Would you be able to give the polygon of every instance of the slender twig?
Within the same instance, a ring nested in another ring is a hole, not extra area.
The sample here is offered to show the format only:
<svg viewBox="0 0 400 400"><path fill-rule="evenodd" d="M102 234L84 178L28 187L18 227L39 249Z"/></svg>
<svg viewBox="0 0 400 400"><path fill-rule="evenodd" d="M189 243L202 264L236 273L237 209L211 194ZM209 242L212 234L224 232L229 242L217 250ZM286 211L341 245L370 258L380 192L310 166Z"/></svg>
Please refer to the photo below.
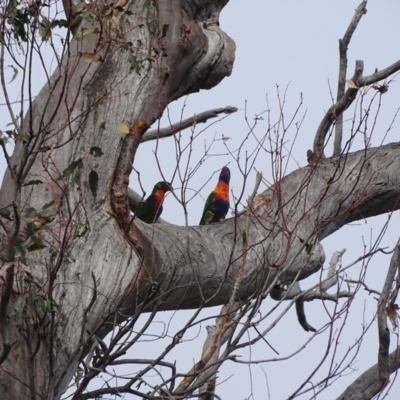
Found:
<svg viewBox="0 0 400 400"><path fill-rule="evenodd" d="M368 294L372 294L372 293L377 295L380 296L381 294L379 291L369 288L363 281L359 280L356 281L356 280L347 279L343 281L351 284L355 284L363 286L366 291L370 293Z"/></svg>
<svg viewBox="0 0 400 400"><path fill-rule="evenodd" d="M3 42L0 47L0 75L1 85L3 89L3 94L5 99L9 114L12 120L15 129L19 135L23 135L19 124L16 118L12 109L11 104L6 86L4 74L4 48L5 46Z"/></svg>

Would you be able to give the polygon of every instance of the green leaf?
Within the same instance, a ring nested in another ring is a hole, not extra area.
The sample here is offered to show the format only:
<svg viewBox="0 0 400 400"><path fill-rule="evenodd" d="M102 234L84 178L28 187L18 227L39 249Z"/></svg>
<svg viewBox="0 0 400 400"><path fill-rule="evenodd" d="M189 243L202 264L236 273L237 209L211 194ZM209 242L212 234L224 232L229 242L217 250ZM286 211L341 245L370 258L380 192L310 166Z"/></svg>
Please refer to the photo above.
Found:
<svg viewBox="0 0 400 400"><path fill-rule="evenodd" d="M77 383L78 385L83 376L84 372L83 368L82 368L78 366L78 367L76 371L74 377L76 385Z"/></svg>
<svg viewBox="0 0 400 400"><path fill-rule="evenodd" d="M65 179L69 179L77 167L80 165L81 161L82 160L77 160L79 161L73 161L63 172L63 173L62 177Z"/></svg>
<svg viewBox="0 0 400 400"><path fill-rule="evenodd" d="M8 22L11 27L11 31L15 39L20 39L25 42L27 41L27 31L24 30L30 23L30 16L31 18L30 12L36 13L36 8L32 7L27 7L17 8L20 2L18 2L15 0L10 0L8 7Z"/></svg>
<svg viewBox="0 0 400 400"><path fill-rule="evenodd" d="M42 248L46 246L45 245L42 238L39 236L32 236L32 238L31 238L33 242L37 245L42 246Z"/></svg>
<svg viewBox="0 0 400 400"><path fill-rule="evenodd" d="M40 250L46 247L46 246L38 244L39 243L35 243L31 244L31 245L27 247L28 252L37 251L35 250Z"/></svg>
<svg viewBox="0 0 400 400"><path fill-rule="evenodd" d="M36 306L42 310L42 311L46 312L47 310L47 301L40 296L37 296L35 299Z"/></svg>
<svg viewBox="0 0 400 400"><path fill-rule="evenodd" d="M6 262L10 261L8 259L8 250L3 250L5 251L1 251L0 254L0 258L2 261Z"/></svg>
<svg viewBox="0 0 400 400"><path fill-rule="evenodd" d="M96 14L88 12L84 14L84 19L90 23L93 23L97 21L98 19L96 15Z"/></svg>
<svg viewBox="0 0 400 400"><path fill-rule="evenodd" d="M32 274L29 271L25 270L24 271L28 278L26 279L27 281L32 283L34 282L34 278Z"/></svg>
<svg viewBox="0 0 400 400"><path fill-rule="evenodd" d="M90 148L90 154L94 156L95 157L100 157L104 154L101 149L101 148L94 146Z"/></svg>
<svg viewBox="0 0 400 400"><path fill-rule="evenodd" d="M26 303L26 299L23 297L17 297L17 298L14 303L15 319L16 326L17 325L19 325L22 321L22 319Z"/></svg>
<svg viewBox="0 0 400 400"><path fill-rule="evenodd" d="M1 217L7 220L11 221L12 219L10 215L11 215L11 211L10 207L6 207L1 209L0 210L0 217Z"/></svg>
<svg viewBox="0 0 400 400"><path fill-rule="evenodd" d="M32 180L28 182L23 184L23 186L38 185L44 183L40 180Z"/></svg>
<svg viewBox="0 0 400 400"><path fill-rule="evenodd" d="M18 70L12 65L8 65L10 66L7 66L7 68L12 68L13 70L13 75L10 81L8 82L9 84L14 81L18 74Z"/></svg>
<svg viewBox="0 0 400 400"><path fill-rule="evenodd" d="M55 203L54 199L53 201L46 203L42 208L42 210L45 210L50 207Z"/></svg>
<svg viewBox="0 0 400 400"><path fill-rule="evenodd" d="M128 60L130 64L130 69L135 71L139 76L140 74L141 68L139 63L136 57L131 54L128 56Z"/></svg>
<svg viewBox="0 0 400 400"><path fill-rule="evenodd" d="M125 50L129 50L130 50L130 52L133 47L133 43L130 41L126 42L125 42L123 46L124 51Z"/></svg>
<svg viewBox="0 0 400 400"><path fill-rule="evenodd" d="M56 27L63 28L68 28L68 21L64 19L56 19L51 22L51 27L52 29Z"/></svg>
<svg viewBox="0 0 400 400"><path fill-rule="evenodd" d="M39 32L43 41L48 41L48 40L51 36L51 29L49 21L46 17L43 17L42 20L43 21L39 23Z"/></svg>
<svg viewBox="0 0 400 400"><path fill-rule="evenodd" d="M86 62L95 63L100 62L104 62L104 59L99 55L95 53L83 52L79 52L79 54Z"/></svg>
<svg viewBox="0 0 400 400"><path fill-rule="evenodd" d="M33 235L37 230L37 228L34 222L28 222L27 225L27 231L29 236Z"/></svg>
<svg viewBox="0 0 400 400"><path fill-rule="evenodd" d="M17 237L15 247L18 253L21 254L22 258L22 262L25 263L26 263L25 254L25 250L22 244L21 238Z"/></svg>
<svg viewBox="0 0 400 400"><path fill-rule="evenodd" d="M100 32L98 28L97 27L93 30L81 32L78 32L75 36L76 40L79 41L83 40L86 36L87 37L95 35L98 35Z"/></svg>
<svg viewBox="0 0 400 400"><path fill-rule="evenodd" d="M120 122L117 126L116 131L119 134L128 134L129 132L129 128L124 122Z"/></svg>
<svg viewBox="0 0 400 400"><path fill-rule="evenodd" d="M36 209L32 207L30 207L25 210L25 217L28 218L32 218L36 216L37 216L38 213Z"/></svg>
<svg viewBox="0 0 400 400"><path fill-rule="evenodd" d="M91 190L94 200L96 199L98 187L98 175L96 171L92 170L89 175L89 186Z"/></svg>
<svg viewBox="0 0 400 400"><path fill-rule="evenodd" d="M9 139L7 138L0 138L0 142L2 142L5 146L9 141Z"/></svg>
<svg viewBox="0 0 400 400"><path fill-rule="evenodd" d="M113 218L118 221L118 216L115 214L111 212L107 212L109 216Z"/></svg>

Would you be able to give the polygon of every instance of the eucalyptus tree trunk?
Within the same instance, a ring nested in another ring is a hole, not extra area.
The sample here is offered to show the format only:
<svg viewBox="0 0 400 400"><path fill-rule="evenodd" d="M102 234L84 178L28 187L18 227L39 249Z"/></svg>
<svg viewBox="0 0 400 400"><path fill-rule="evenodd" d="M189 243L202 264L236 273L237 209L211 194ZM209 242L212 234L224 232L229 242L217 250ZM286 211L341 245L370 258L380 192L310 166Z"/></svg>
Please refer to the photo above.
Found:
<svg viewBox="0 0 400 400"><path fill-rule="evenodd" d="M8 170L1 190L1 206L16 202L22 219L21 230L26 224L24 209L30 207L40 211L46 203L54 202L46 211L46 232L41 233L47 248L28 253L27 267L46 298L52 299L51 312L46 314L47 323L39 329L35 323L15 327L9 342L17 339L0 372L0 398L5 399L29 398L34 393L45 398L59 398L75 372L79 356L88 349L88 337L93 332L103 337L113 326L104 327L107 319L113 320L117 309L123 318L153 307L145 302L155 285L166 285L165 275L160 270L161 254L141 224L132 224L127 231L128 215L126 192L134 155L141 138L149 126L160 117L168 103L186 94L213 87L231 73L236 45L219 27L219 13L227 1L164 1L154 2L143 1L120 1L108 20L97 10L100 23L84 21L55 72L33 103L24 120L24 133L30 136L29 144L18 142L10 162L19 174L19 181L41 180L42 184L25 186L21 191ZM121 123L131 128L127 135L116 134L116 129ZM93 156L93 147L105 153L97 158ZM172 297L163 309L171 308ZM8 312L14 308L9 303Z"/></svg>
<svg viewBox="0 0 400 400"><path fill-rule="evenodd" d="M325 256L319 241L349 222L399 208L400 188L398 180L400 165L400 145L390 145L309 164L289 175L253 199L248 209L236 217L217 225L194 227L155 224L149 225L132 219L128 208L127 188L135 154L148 127L161 116L168 103L186 94L213 87L231 73L236 45L219 26L219 13L227 1L164 0L153 3L147 0L121 1L108 19L92 23L85 20L59 66L35 100L23 123L23 133L30 139L18 141L10 162L13 167L6 173L0 193L0 206L14 207L14 219L19 218L18 234L37 245L32 252L14 254L1 270L12 280L12 294L5 296L7 284L3 285L2 300L6 314L13 321L2 340L12 348L0 368L0 399L60 398L77 369L78 361L89 352L94 340L103 338L117 323L145 312L194 308L227 304L235 293L235 301L244 301L256 295L265 296L278 282L286 284L314 273L324 264ZM18 319L18 307L22 308L23 320ZM125 135L115 134L117 130L128 130ZM36 233L29 236L30 228Z"/></svg>

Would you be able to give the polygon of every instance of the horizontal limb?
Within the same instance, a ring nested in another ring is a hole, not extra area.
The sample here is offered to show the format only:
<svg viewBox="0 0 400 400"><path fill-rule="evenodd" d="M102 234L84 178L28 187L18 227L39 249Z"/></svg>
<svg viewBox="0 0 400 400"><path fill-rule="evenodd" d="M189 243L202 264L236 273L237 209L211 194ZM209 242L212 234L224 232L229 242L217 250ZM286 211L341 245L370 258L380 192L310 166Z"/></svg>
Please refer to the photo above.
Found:
<svg viewBox="0 0 400 400"><path fill-rule="evenodd" d="M145 134L143 136L141 143L148 141L171 136L182 130L186 129L195 125L199 123L205 123L208 119L216 117L223 113L226 114L231 114L239 110L235 107L228 106L226 107L209 110L193 116L184 120L174 124L166 128L156 129L149 131Z"/></svg>

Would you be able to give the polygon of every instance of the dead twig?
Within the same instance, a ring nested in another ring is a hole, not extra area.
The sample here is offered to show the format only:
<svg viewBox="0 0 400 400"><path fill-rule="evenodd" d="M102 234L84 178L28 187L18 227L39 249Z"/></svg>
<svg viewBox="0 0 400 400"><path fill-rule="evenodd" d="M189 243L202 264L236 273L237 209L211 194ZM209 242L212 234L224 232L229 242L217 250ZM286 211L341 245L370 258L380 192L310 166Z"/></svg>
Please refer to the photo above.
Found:
<svg viewBox="0 0 400 400"><path fill-rule="evenodd" d="M351 21L342 39L339 39L339 52L340 58L337 97L336 101L339 102L344 95L345 89L347 66L348 61L347 58L347 50L353 34L358 25L358 24L362 17L367 12L366 7L367 1L363 0L357 8ZM336 121L333 156L339 156L341 152L341 147L343 131L343 114L340 114Z"/></svg>

